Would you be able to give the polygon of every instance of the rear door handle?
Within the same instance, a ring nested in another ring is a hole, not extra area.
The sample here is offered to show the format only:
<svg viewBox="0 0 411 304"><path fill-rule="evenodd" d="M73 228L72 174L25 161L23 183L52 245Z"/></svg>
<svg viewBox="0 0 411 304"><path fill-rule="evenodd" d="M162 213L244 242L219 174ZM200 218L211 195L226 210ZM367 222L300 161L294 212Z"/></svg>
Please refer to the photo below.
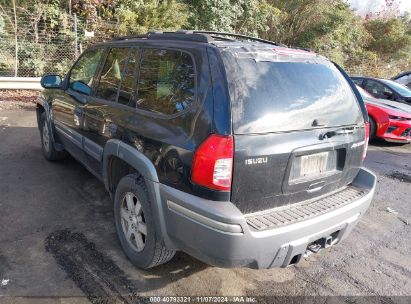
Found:
<svg viewBox="0 0 411 304"><path fill-rule="evenodd" d="M112 135L115 135L117 131L117 125L113 123L109 123L109 130Z"/></svg>
<svg viewBox="0 0 411 304"><path fill-rule="evenodd" d="M319 182L318 182L311 184L307 190L305 190L309 193L312 193L320 190L324 187L325 183L325 181L321 181Z"/></svg>

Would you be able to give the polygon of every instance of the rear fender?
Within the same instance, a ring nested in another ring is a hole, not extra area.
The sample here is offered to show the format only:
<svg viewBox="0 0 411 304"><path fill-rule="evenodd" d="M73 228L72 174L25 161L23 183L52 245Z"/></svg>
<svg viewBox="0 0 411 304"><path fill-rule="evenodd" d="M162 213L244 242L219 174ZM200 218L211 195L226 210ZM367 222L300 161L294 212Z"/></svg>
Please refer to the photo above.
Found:
<svg viewBox="0 0 411 304"><path fill-rule="evenodd" d="M107 191L110 192L109 177L109 161L110 157L114 156L126 162L141 174L144 180L149 193L152 206L153 217L156 225L160 228L162 236L165 246L169 249L175 249L167 233L165 225L164 214L161 203L160 186L158 176L155 168L152 162L142 153L128 144L116 139L110 139L106 144L104 148L103 161L103 180Z"/></svg>

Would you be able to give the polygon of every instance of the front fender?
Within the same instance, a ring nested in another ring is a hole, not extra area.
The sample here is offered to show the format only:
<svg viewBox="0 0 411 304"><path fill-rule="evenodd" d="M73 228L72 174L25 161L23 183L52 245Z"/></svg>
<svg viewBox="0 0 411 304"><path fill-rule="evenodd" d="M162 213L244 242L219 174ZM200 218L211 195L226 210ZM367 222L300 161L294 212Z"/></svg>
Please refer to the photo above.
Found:
<svg viewBox="0 0 411 304"><path fill-rule="evenodd" d="M57 150L62 150L62 148L57 144L56 143L54 134L55 132L54 126L52 122L52 111L51 106L48 101L43 97L45 96L40 95L36 102L37 106L36 110L37 122L37 124L40 131L40 117L42 112L39 107L43 108L46 115L46 117L49 129L50 130L52 131L50 135L51 135L51 139L53 144Z"/></svg>

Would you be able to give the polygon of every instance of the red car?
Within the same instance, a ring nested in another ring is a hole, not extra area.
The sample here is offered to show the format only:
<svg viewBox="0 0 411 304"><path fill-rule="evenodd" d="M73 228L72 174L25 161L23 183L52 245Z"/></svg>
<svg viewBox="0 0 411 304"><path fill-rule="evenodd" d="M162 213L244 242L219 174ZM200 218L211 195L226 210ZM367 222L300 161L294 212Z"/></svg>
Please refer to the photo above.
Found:
<svg viewBox="0 0 411 304"><path fill-rule="evenodd" d="M404 143L411 143L411 106L403 103L381 99L377 99L363 89L357 86L364 100L370 119L370 139L379 138L389 142Z"/></svg>

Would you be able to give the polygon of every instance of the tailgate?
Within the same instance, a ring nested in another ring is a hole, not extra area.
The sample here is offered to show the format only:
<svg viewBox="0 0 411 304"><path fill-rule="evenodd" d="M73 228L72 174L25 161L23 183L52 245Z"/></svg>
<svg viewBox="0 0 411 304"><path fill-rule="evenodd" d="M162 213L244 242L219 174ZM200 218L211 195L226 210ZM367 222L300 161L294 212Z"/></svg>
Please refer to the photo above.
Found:
<svg viewBox="0 0 411 304"><path fill-rule="evenodd" d="M232 125L235 147L231 200L243 212L248 213L293 203L316 197L349 184L355 177L362 163L362 154L364 147L364 118L359 101L348 81L336 66L322 57L311 53L279 52L274 49L227 48L221 51L227 76L231 105Z"/></svg>
<svg viewBox="0 0 411 304"><path fill-rule="evenodd" d="M350 131L325 139L320 139L323 134L330 132L338 133L339 128L286 133L255 135L235 135L235 152L231 201L244 213L250 213L298 202L316 197L338 189L350 183L356 176L362 163L362 153L364 146L364 127L356 127L345 127Z"/></svg>

